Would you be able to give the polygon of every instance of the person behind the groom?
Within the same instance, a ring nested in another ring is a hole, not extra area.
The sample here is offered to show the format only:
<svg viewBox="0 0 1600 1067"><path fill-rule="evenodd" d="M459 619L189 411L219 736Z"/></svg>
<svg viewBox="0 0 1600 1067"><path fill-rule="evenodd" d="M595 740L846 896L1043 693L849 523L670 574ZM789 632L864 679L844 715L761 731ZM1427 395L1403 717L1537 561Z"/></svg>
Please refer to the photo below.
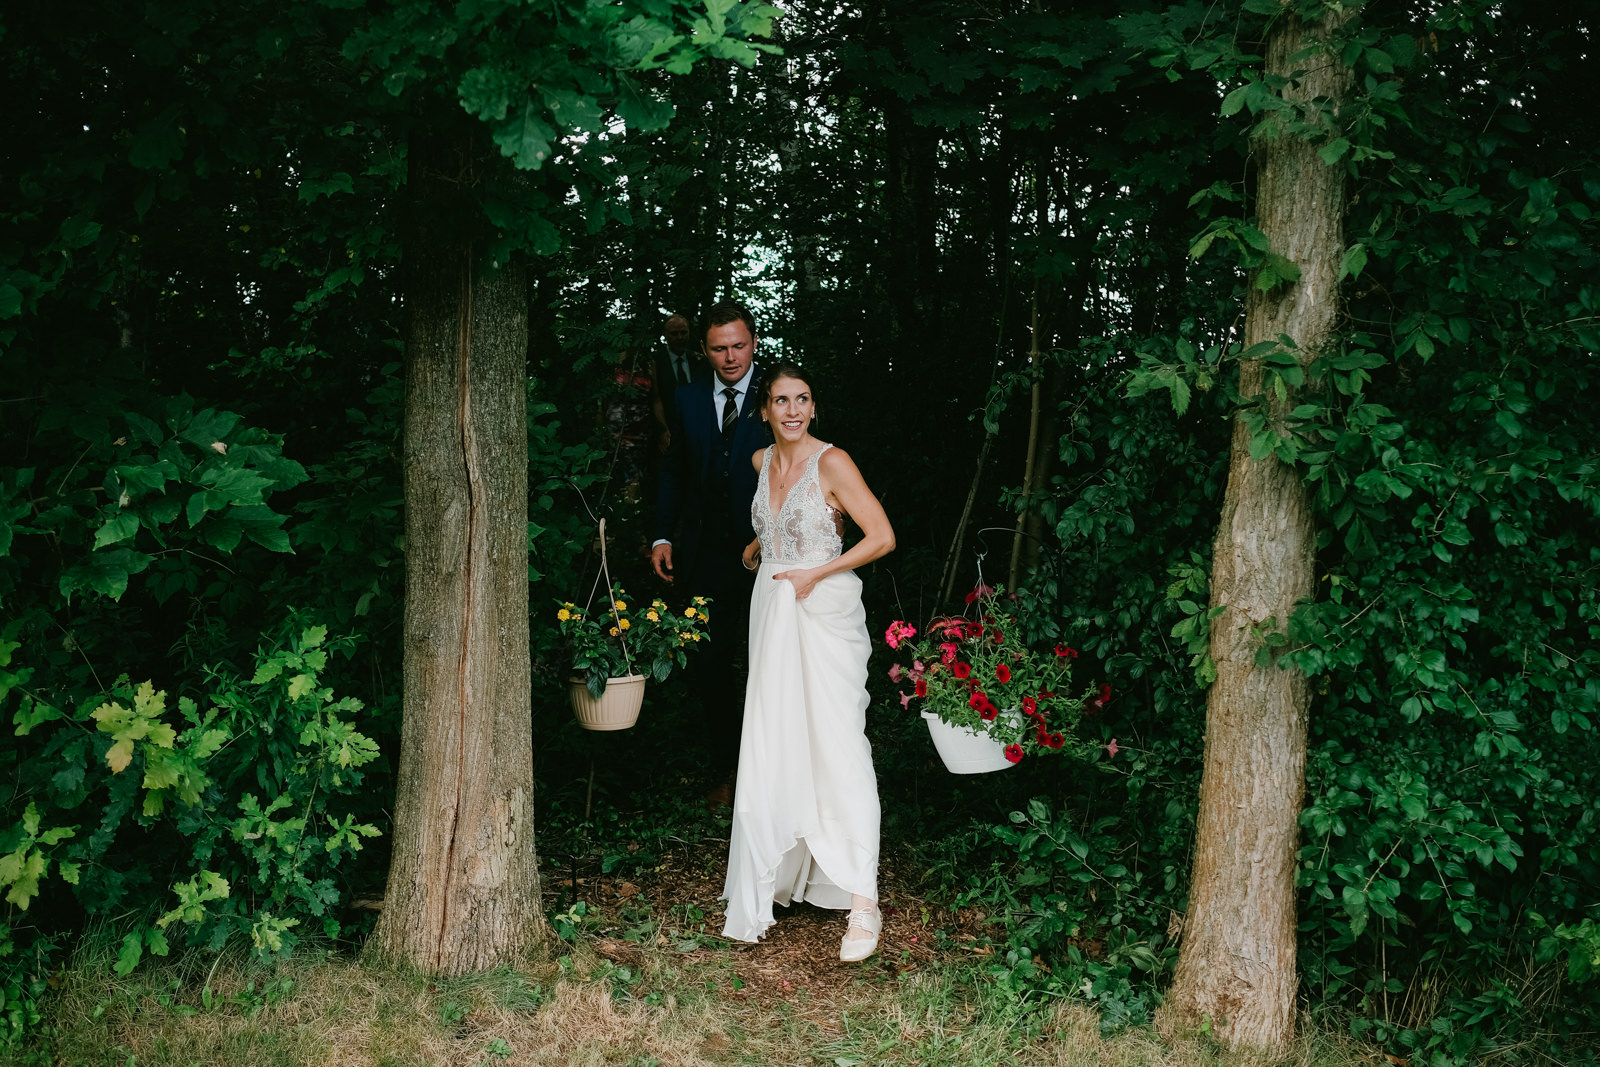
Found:
<svg viewBox="0 0 1600 1067"><path fill-rule="evenodd" d="M745 683L742 667L746 656L752 575L742 567L741 551L754 537L750 509L758 478L750 457L770 442L756 407L761 370L755 362L758 339L754 316L743 304L727 299L708 310L700 345L714 374L677 387L668 451L664 458L658 488L652 564L658 576L674 585L681 595L710 597L709 646L691 657L686 680L706 711L706 734L712 750L714 786L706 799L713 804L731 804L741 729Z"/></svg>

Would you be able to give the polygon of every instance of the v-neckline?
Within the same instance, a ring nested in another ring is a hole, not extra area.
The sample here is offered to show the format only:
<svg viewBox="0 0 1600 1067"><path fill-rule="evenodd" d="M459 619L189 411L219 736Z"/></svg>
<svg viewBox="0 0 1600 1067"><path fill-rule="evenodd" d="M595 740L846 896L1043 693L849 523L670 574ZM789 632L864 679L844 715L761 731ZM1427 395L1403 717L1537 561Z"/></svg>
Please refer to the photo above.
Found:
<svg viewBox="0 0 1600 1067"><path fill-rule="evenodd" d="M775 510L772 506L771 489L772 472L772 461L775 457L775 446L768 446L766 465L767 483L768 510L775 522L782 513L793 494L809 471L809 467L813 459L821 454L829 445L823 444L803 461L803 469L799 477L785 491L783 500Z"/></svg>

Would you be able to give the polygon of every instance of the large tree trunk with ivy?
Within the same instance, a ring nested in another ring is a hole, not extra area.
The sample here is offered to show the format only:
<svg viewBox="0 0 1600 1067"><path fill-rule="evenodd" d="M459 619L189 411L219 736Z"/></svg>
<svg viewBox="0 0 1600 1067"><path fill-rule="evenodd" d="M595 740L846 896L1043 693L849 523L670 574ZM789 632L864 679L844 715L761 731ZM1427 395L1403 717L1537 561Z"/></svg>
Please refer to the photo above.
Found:
<svg viewBox="0 0 1600 1067"><path fill-rule="evenodd" d="M391 863L383 913L371 940L375 953L437 975L460 975L509 963L543 938L545 928L534 844L527 566L526 295L524 272L517 264L486 261L474 198L489 161L483 137L459 114L411 138L408 190L412 215L404 246L406 323L404 447L406 574L403 719Z"/></svg>
<svg viewBox="0 0 1600 1067"><path fill-rule="evenodd" d="M1168 1033L1206 1025L1227 1045L1285 1052L1293 1040L1296 992L1296 880L1299 813L1303 798L1309 687L1303 672L1279 660L1288 617L1314 590L1314 527L1310 492L1293 467L1251 443L1260 434L1282 435L1285 418L1296 402L1293 384L1308 363L1333 341L1345 190L1343 164L1327 165L1317 157L1326 135L1286 128L1257 139L1259 227L1273 253L1299 266L1298 280L1272 282L1294 269L1271 258L1247 297L1245 341L1247 348L1286 335L1296 342L1296 365L1279 374L1260 358L1241 362L1240 396L1259 399L1267 422L1254 432L1244 412L1234 419L1229 478L1214 552L1211 604L1224 610L1211 622L1210 653L1217 673L1208 695L1207 724L1192 883L1178 967L1160 1019ZM1303 22L1288 5L1271 28L1266 50L1267 80L1289 79L1281 94L1297 114L1327 131L1350 80L1335 50L1321 48L1345 17L1332 10L1318 23Z"/></svg>

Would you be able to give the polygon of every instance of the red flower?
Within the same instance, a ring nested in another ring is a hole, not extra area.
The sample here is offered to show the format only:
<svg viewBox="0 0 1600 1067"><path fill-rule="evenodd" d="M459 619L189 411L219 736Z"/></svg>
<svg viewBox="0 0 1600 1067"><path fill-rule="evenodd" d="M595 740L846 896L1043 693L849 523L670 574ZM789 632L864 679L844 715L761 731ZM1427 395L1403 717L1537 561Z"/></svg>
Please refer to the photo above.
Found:
<svg viewBox="0 0 1600 1067"><path fill-rule="evenodd" d="M965 603L969 605L982 598L990 596L993 592L992 588L980 582L965 597Z"/></svg>
<svg viewBox="0 0 1600 1067"><path fill-rule="evenodd" d="M1021 701L1021 707L1023 712L1031 717L1037 713L1037 705L1035 699L1031 697L1024 697Z"/></svg>
<svg viewBox="0 0 1600 1067"><path fill-rule="evenodd" d="M992 642L998 645L1004 643L1004 633L997 628L992 631L991 636Z"/></svg>
<svg viewBox="0 0 1600 1067"><path fill-rule="evenodd" d="M952 668L955 679L964 679L968 678L971 672L970 665L964 662L956 662Z"/></svg>
<svg viewBox="0 0 1600 1067"><path fill-rule="evenodd" d="M1108 707L1111 693L1109 684L1102 683L1099 694L1085 702L1085 711L1090 713L1101 711Z"/></svg>
<svg viewBox="0 0 1600 1067"><path fill-rule="evenodd" d="M1055 647L1055 653L1058 658L1077 658L1079 654L1076 650L1069 647L1062 643L1058 643Z"/></svg>
<svg viewBox="0 0 1600 1067"><path fill-rule="evenodd" d="M1050 734L1044 725L1040 724L1036 730L1036 739L1038 743L1044 746L1048 746Z"/></svg>
<svg viewBox="0 0 1600 1067"><path fill-rule="evenodd" d="M975 637L982 636L985 630L984 625L980 622L967 622L965 629L966 636L971 637Z"/></svg>
<svg viewBox="0 0 1600 1067"><path fill-rule="evenodd" d="M974 690L969 698L969 707L976 709L989 702L985 694L980 691Z"/></svg>
<svg viewBox="0 0 1600 1067"><path fill-rule="evenodd" d="M1000 664L995 667L996 678L1001 684L1009 683L1011 676L1011 671L1008 665Z"/></svg>
<svg viewBox="0 0 1600 1067"><path fill-rule="evenodd" d="M1005 758L1011 763L1015 764L1021 761L1024 755L1022 747L1017 744L1007 745L1004 751Z"/></svg>
<svg viewBox="0 0 1600 1067"><path fill-rule="evenodd" d="M1037 699L1041 702L1054 698L1056 694L1051 690L1041 690L1037 695Z"/></svg>
<svg viewBox="0 0 1600 1067"><path fill-rule="evenodd" d="M991 702L985 701L983 705L979 709L980 717L985 721L992 721L997 718L999 709Z"/></svg>
<svg viewBox="0 0 1600 1067"><path fill-rule="evenodd" d="M1045 743L1052 749L1061 749L1064 745L1064 736L1060 733L1051 733Z"/></svg>
<svg viewBox="0 0 1600 1067"><path fill-rule="evenodd" d="M921 698L926 697L927 693L927 684L925 680L919 679L915 683L915 696Z"/></svg>
<svg viewBox="0 0 1600 1067"><path fill-rule="evenodd" d="M946 642L940 645L941 653L941 662L948 664L952 663L955 659L957 652L957 647L954 643Z"/></svg>

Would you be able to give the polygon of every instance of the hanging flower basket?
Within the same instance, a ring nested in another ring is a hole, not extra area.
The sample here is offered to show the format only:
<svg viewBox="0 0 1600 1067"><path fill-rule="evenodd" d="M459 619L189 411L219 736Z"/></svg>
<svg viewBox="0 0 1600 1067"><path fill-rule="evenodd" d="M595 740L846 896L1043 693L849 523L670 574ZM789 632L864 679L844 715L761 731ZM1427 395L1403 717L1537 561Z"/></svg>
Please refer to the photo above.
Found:
<svg viewBox="0 0 1600 1067"><path fill-rule="evenodd" d="M956 774L972 774L1004 770L1016 765L1005 756L1005 744L971 728L955 726L943 721L934 712L922 711L921 716L926 722L936 750L950 772Z"/></svg>
<svg viewBox="0 0 1600 1067"><path fill-rule="evenodd" d="M1109 687L1102 685L1100 697L1072 696L1067 692L1075 650L1059 642L1051 652L1031 647L1024 637L1032 628L1021 604L981 584L967 598L967 615L934 618L922 631L903 621L894 621L884 634L887 645L911 664L896 662L887 673L895 685L911 684L911 692L900 689L900 707L910 707L914 699L943 761L952 773L969 774L1005 769L1032 754L1040 756L1084 749L1082 743L1070 740L1084 711L1102 711L1109 699Z"/></svg>
<svg viewBox="0 0 1600 1067"><path fill-rule="evenodd" d="M591 694L583 677L575 675L569 679L569 699L578 723L585 729L596 731L612 731L630 728L637 722L644 695L647 678L644 674L608 678L602 696L596 698Z"/></svg>
<svg viewBox="0 0 1600 1067"><path fill-rule="evenodd" d="M663 682L675 667L686 667L689 652L706 638L708 598L696 596L681 612L673 612L660 598L630 607L630 599L619 584L611 582L605 549L606 524L603 518L598 523L602 573L596 579L596 590L603 575L608 584L608 601L595 605L593 589L587 605L558 601L555 617L570 652L569 700L579 725L588 730L609 731L627 729L637 722L648 677Z"/></svg>

